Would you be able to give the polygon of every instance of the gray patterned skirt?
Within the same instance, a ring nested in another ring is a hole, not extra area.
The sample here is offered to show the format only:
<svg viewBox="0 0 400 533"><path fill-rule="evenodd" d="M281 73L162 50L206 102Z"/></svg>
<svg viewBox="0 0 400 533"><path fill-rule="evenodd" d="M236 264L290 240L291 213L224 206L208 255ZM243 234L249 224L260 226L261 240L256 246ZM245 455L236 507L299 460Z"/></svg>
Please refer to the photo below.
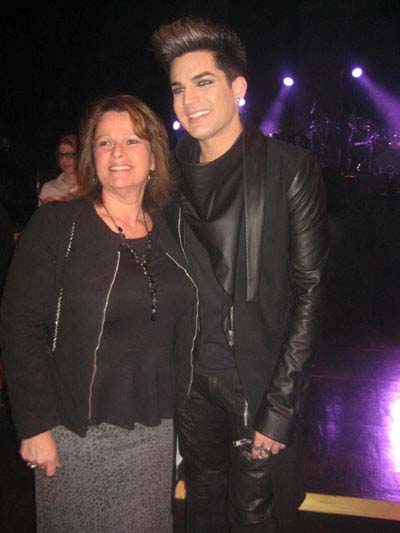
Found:
<svg viewBox="0 0 400 533"><path fill-rule="evenodd" d="M53 478L48 478L38 468L35 472L35 484L37 533L172 533L172 516L171 512L173 467L173 429L172 420L163 420L161 425L156 427L146 427L137 423L133 431L107 424L90 427L85 439L62 427L53 429L61 465Z"/></svg>

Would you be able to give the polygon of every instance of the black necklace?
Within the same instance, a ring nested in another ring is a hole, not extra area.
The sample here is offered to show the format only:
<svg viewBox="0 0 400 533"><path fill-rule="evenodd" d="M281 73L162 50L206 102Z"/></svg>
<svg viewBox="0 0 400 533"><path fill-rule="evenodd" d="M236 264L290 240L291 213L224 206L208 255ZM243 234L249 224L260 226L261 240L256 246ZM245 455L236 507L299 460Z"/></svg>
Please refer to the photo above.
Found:
<svg viewBox="0 0 400 533"><path fill-rule="evenodd" d="M146 250L140 257L135 250L128 243L122 227L116 224L114 219L104 204L102 205L117 229L119 238L120 238L122 247L134 260L136 264L140 267L143 273L147 277L151 301L151 320L155 322L157 315L157 294L153 278L149 267L152 251L152 231L148 230L146 219L142 210L143 220L147 234L146 239Z"/></svg>

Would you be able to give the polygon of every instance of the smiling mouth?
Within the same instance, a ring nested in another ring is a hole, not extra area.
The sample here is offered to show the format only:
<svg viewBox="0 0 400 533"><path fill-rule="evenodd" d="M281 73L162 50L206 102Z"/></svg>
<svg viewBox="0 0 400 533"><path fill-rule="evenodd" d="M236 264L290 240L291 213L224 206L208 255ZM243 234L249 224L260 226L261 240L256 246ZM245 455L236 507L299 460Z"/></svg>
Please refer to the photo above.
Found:
<svg viewBox="0 0 400 533"><path fill-rule="evenodd" d="M188 115L189 120L193 120L198 119L202 117L210 114L210 110L202 110Z"/></svg>
<svg viewBox="0 0 400 533"><path fill-rule="evenodd" d="M120 165L116 166L111 166L110 169L112 171L126 170L130 170L130 166L126 165Z"/></svg>

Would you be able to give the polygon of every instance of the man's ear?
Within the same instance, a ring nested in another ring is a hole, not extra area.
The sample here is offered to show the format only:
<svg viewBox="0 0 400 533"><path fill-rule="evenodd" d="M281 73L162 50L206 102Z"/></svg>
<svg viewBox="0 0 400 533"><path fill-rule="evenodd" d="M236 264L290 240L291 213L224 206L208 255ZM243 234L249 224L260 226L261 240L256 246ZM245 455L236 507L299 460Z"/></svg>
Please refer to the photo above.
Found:
<svg viewBox="0 0 400 533"><path fill-rule="evenodd" d="M238 76L232 83L232 88L235 98L242 98L245 96L247 89L247 83L246 79L242 76Z"/></svg>

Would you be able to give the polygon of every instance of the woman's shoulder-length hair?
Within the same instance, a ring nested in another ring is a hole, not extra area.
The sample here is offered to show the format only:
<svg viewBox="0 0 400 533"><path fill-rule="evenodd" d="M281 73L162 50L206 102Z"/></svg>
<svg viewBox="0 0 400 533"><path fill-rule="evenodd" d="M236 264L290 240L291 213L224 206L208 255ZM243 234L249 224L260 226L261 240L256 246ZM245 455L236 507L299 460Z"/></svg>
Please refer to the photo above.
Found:
<svg viewBox="0 0 400 533"><path fill-rule="evenodd" d="M155 171L151 174L151 178L146 185L143 201L143 208L147 211L153 211L161 208L167 203L172 187L172 182L170 152L167 132L159 117L143 102L136 97L129 95L114 95L100 98L90 106L82 121L80 133L81 148L78 172L79 196L87 196L97 203L101 203L102 197L102 187L96 172L94 156L95 137L97 126L103 115L108 111L127 112L131 118L134 131L139 137L148 141L151 147L155 163Z"/></svg>

